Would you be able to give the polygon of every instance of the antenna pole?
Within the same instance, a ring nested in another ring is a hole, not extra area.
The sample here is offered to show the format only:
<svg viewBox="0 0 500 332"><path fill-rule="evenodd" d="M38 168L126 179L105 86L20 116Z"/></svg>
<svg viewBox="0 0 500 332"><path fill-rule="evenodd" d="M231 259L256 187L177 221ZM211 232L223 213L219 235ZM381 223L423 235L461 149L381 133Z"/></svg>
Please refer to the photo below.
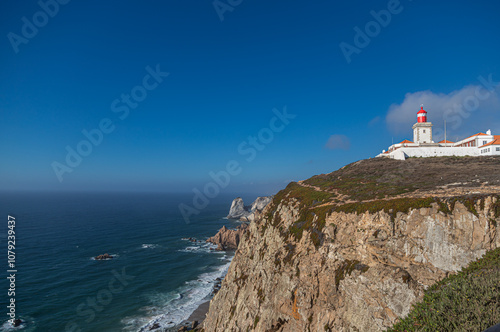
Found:
<svg viewBox="0 0 500 332"><path fill-rule="evenodd" d="M446 120L444 120L444 124L445 134L445 147L447 143L447 137L446 124Z"/></svg>

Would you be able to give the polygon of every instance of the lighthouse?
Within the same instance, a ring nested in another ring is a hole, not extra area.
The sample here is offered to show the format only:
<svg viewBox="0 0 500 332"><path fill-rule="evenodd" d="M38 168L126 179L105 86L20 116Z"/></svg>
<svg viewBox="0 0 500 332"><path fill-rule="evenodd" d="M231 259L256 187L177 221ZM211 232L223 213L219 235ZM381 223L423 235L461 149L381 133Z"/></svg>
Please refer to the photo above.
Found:
<svg viewBox="0 0 500 332"><path fill-rule="evenodd" d="M427 122L427 112L423 109L423 105L421 105L421 109L417 112L417 122L413 126L413 142L419 144L419 145L424 144L433 144L432 137L432 126L433 126L431 122Z"/></svg>
<svg viewBox="0 0 500 332"><path fill-rule="evenodd" d="M423 108L423 106L421 106L421 108L419 112L417 114L417 122L419 123L423 123L427 122L427 113Z"/></svg>

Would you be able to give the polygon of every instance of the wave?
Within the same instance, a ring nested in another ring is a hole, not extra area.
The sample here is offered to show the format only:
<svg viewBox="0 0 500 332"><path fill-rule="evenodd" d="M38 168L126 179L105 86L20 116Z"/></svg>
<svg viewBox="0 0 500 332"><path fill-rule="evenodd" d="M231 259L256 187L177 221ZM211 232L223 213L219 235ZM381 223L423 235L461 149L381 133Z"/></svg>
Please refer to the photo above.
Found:
<svg viewBox="0 0 500 332"><path fill-rule="evenodd" d="M154 249L160 247L160 245L156 244L142 244L141 247L143 249Z"/></svg>
<svg viewBox="0 0 500 332"><path fill-rule="evenodd" d="M215 252L216 253L220 253L220 251L215 251L216 247L218 246L211 243L206 243L204 242L199 244L194 242L191 246L187 246L186 248L178 250L179 252L196 253L211 253Z"/></svg>
<svg viewBox="0 0 500 332"><path fill-rule="evenodd" d="M223 261L232 259L230 258L231 257L225 254L223 256L219 258L219 260L223 260Z"/></svg>
<svg viewBox="0 0 500 332"><path fill-rule="evenodd" d="M5 321L1 326L0 324L0 331L17 331L28 332L35 331L36 329L36 325L34 319L31 317L17 317L19 318L23 321L20 326L16 327L12 326L12 325L9 321Z"/></svg>
<svg viewBox="0 0 500 332"><path fill-rule="evenodd" d="M227 272L230 264L230 259L229 262L219 267L216 271L203 273L195 280L185 282L185 284L174 291L166 293L157 293L149 295L150 306L143 307L141 310L147 314L143 316L129 317L122 320L122 322L125 326L125 331L136 331L141 332L159 330L176 326L188 319L193 312L203 303L211 297L214 286L219 278L223 278Z"/></svg>

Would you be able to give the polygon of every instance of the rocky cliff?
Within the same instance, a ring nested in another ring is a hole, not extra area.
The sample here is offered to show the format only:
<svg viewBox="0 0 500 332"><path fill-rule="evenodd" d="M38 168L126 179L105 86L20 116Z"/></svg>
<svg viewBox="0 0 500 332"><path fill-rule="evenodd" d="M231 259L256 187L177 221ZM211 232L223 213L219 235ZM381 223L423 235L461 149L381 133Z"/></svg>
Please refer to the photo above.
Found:
<svg viewBox="0 0 500 332"><path fill-rule="evenodd" d="M412 304L419 300L427 287L484 254L487 250L500 247L499 223L500 219L500 158L430 158L399 161L382 159L366 160L349 165L333 173L317 176L302 182L289 184L286 189L279 192L243 236L220 290L212 300L204 325L205 331L381 331L390 326L400 317L407 315Z"/></svg>
<svg viewBox="0 0 500 332"><path fill-rule="evenodd" d="M238 219L242 221L248 221L246 222L254 221L255 217L255 214L260 212L272 201L272 196L266 196L264 197L259 197L249 206L245 206L242 198L238 197L234 199L231 205L229 213L227 218L232 219Z"/></svg>
<svg viewBox="0 0 500 332"><path fill-rule="evenodd" d="M217 250L221 251L226 250L235 250L238 246L241 238L248 228L248 224L243 224L234 229L229 229L224 226L219 230L217 234L209 238L205 241L217 245Z"/></svg>

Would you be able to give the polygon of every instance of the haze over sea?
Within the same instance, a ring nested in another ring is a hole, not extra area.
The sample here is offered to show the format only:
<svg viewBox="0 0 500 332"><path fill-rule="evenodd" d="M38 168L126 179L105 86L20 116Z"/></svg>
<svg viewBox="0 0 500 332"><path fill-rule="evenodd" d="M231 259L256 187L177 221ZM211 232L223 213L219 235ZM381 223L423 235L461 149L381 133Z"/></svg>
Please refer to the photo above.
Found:
<svg viewBox="0 0 500 332"><path fill-rule="evenodd" d="M5 221L0 230L0 244L3 255L7 257L7 214L16 217L16 314L28 322L21 331L123 331L137 331L155 316L164 315L164 321L178 323L188 318L197 306L209 298L215 279L224 275L233 253L211 251L212 246L204 242L210 236L214 235L221 226L235 227L238 222L225 219L234 196L225 194L213 199L208 207L192 218L190 224L185 223L178 209L178 203L191 203L192 195L155 193L17 193L0 193L0 212ZM0 331L15 330L7 327L5 295L0 304L3 309ZM113 260L97 261L92 257L105 253L113 255ZM7 280L3 279L0 284L3 293L9 288ZM194 237L203 242L195 243L181 239L187 237ZM248 204L256 197L243 197Z"/></svg>

